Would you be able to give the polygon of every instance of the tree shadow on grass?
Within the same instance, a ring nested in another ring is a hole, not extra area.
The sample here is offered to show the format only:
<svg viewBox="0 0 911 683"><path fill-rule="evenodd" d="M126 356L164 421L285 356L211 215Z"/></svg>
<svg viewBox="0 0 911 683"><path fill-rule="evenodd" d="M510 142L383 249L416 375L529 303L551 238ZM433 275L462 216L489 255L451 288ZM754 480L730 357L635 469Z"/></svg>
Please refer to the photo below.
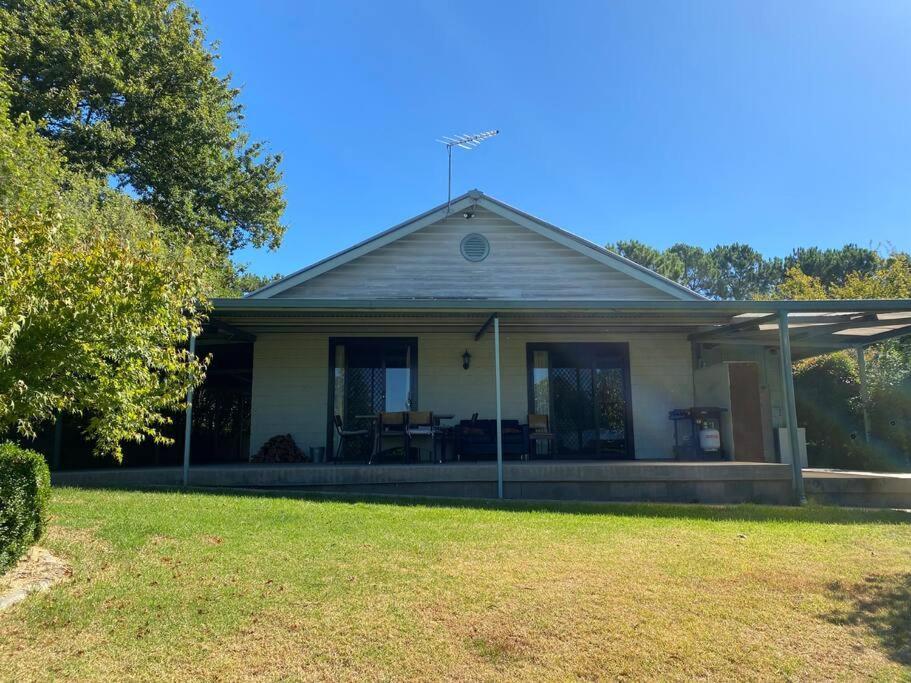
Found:
<svg viewBox="0 0 911 683"><path fill-rule="evenodd" d="M150 487L102 487L107 490L184 493L220 496L281 498L319 502L386 505L409 507L453 508L515 512L542 512L584 515L602 515L690 520L843 524L847 525L862 524L911 525L911 512L898 510L847 508L811 504L801 507L753 504L717 505L682 503L543 501L533 501L510 499L463 498L334 492L294 489L267 488L190 487L154 486Z"/></svg>
<svg viewBox="0 0 911 683"><path fill-rule="evenodd" d="M867 631L877 639L892 660L904 665L911 665L911 573L869 575L861 582L851 586L837 581L827 587L838 603L838 607L825 618L833 624L847 625Z"/></svg>

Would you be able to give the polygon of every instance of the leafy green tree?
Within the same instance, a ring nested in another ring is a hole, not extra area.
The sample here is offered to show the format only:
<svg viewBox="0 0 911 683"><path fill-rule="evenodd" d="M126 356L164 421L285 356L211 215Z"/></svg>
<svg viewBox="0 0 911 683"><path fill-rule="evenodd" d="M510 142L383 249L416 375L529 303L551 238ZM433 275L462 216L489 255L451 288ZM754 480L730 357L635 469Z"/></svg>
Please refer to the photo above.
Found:
<svg viewBox="0 0 911 683"><path fill-rule="evenodd" d="M243 112L229 78L216 75L217 46L208 44L199 15L180 0L0 0L0 40L3 64L9 72L12 90L10 110L14 119L23 112L42 124L40 134L59 142L67 160L79 171L114 183L152 209L159 222L182 235L189 234L216 246L220 259L246 245L276 247L285 231L279 220L285 207L278 156L265 154L261 143L251 143L241 127Z"/></svg>
<svg viewBox="0 0 911 683"><path fill-rule="evenodd" d="M713 284L718 276L716 264L702 248L681 243L677 243L669 248L666 253L674 254L682 265L682 275L678 281L693 290L707 296L711 295Z"/></svg>
<svg viewBox="0 0 911 683"><path fill-rule="evenodd" d="M743 244L719 245L707 252L700 247L678 243L663 252L636 240L628 240L610 244L608 248L675 281L709 298L724 299L747 299L759 295L768 295L780 281L782 274L782 265L780 259L766 259L754 249Z"/></svg>
<svg viewBox="0 0 911 683"><path fill-rule="evenodd" d="M852 272L867 275L876 271L883 259L875 250L853 244L847 244L840 249L821 249L817 247L798 248L784 260L785 271L797 267L805 274L815 278L827 287L844 281Z"/></svg>
<svg viewBox="0 0 911 683"><path fill-rule="evenodd" d="M781 283L774 292L774 298L801 300L826 299L902 299L911 298L911 255L901 252L895 252L886 259L880 258L875 268L868 272L850 271L843 279L827 284L818 276L809 275L796 265L788 269Z"/></svg>
<svg viewBox="0 0 911 683"><path fill-rule="evenodd" d="M788 291L793 295L788 298L827 298L826 289L847 284L852 276L874 276L887 260L874 250L849 244L839 249L799 248L786 258L767 258L748 245L739 243L717 246L708 251L696 246L678 243L662 251L634 239L610 244L608 248L675 281L707 297L718 299L785 298ZM862 280L870 285L877 280Z"/></svg>
<svg viewBox="0 0 911 683"><path fill-rule="evenodd" d="M271 276L263 276L250 272L246 264L242 264L232 267L226 275L223 288L215 293L220 296L243 296L282 278L281 274L277 273Z"/></svg>
<svg viewBox="0 0 911 683"><path fill-rule="evenodd" d="M815 278L824 286L829 286L844 282L850 273L871 274L881 265L883 259L875 250L848 244L839 249L821 249L817 247L801 248L795 249L793 253L784 259L784 267L786 271L796 267L808 276Z"/></svg>
<svg viewBox="0 0 911 683"><path fill-rule="evenodd" d="M672 253L664 252L636 240L629 240L607 245L607 249L648 268L674 281L680 281L683 276L683 263Z"/></svg>
<svg viewBox="0 0 911 683"><path fill-rule="evenodd" d="M714 298L725 299L744 300L772 292L782 277L783 267L780 259L766 259L758 251L745 244L736 243L728 245L718 245L707 254L715 267L714 279L708 290L708 295Z"/></svg>
<svg viewBox="0 0 911 683"><path fill-rule="evenodd" d="M199 266L200 248L188 245L157 224L150 211L128 196L109 189L104 182L71 172L54 144L40 137L35 127L25 119L12 123L0 92L0 433L15 430L28 437L60 411L88 416L86 436L96 442L96 451L120 457L120 443L150 438L167 443L159 428L169 421L168 414L182 405L187 389L200 383L206 364L190 356L185 348L189 334L198 332L205 312L205 269Z"/></svg>

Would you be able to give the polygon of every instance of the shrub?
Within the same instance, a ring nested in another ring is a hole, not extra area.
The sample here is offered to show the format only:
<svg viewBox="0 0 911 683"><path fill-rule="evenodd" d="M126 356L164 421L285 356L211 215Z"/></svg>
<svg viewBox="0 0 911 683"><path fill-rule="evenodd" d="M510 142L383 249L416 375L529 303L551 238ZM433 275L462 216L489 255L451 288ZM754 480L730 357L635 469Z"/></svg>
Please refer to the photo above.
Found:
<svg viewBox="0 0 911 683"><path fill-rule="evenodd" d="M256 454L250 457L251 462L264 463L285 463L304 462L309 461L307 457L298 447L290 434L275 436L266 441Z"/></svg>
<svg viewBox="0 0 911 683"><path fill-rule="evenodd" d="M875 471L909 471L911 467L911 382L874 384L871 388L868 410L871 424L871 442L866 444L856 362L851 354L840 352L798 362L794 372L799 424L807 429L809 463L811 467L823 467Z"/></svg>
<svg viewBox="0 0 911 683"><path fill-rule="evenodd" d="M30 546L41 538L46 527L50 492L50 474L44 457L34 451L23 449L11 443L1 443L0 448L0 575L20 558Z"/></svg>

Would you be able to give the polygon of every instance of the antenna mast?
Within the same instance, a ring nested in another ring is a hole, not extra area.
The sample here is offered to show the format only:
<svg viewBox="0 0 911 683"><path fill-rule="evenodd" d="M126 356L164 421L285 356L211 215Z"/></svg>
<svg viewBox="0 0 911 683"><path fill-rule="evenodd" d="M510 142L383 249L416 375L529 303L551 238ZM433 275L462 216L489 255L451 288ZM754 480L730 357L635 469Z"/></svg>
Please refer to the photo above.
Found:
<svg viewBox="0 0 911 683"><path fill-rule="evenodd" d="M469 151L478 146L483 141L499 134L499 130L492 130L473 135L462 134L451 136L446 136L436 141L446 146L448 158L448 181L447 204L447 215L450 211L451 201L452 159L452 148L456 146Z"/></svg>

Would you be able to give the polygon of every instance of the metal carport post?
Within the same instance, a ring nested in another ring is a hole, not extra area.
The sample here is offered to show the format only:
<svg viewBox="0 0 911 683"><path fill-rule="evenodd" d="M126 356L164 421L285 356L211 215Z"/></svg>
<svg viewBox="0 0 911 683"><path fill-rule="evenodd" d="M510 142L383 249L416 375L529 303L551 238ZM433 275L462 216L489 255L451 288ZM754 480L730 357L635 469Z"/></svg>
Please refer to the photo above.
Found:
<svg viewBox="0 0 911 683"><path fill-rule="evenodd" d="M785 403L785 411L792 461L792 467L795 495L798 504L804 504L806 500L801 465L797 419L796 402L788 319L788 312L785 308L778 312L778 321L782 386Z"/></svg>
<svg viewBox="0 0 911 683"><path fill-rule="evenodd" d="M862 344L856 347L856 353L858 369L860 389L861 404L864 428L865 442L869 444L871 440L871 425L868 407L869 399L869 394L867 384L865 356L865 348Z"/></svg>

